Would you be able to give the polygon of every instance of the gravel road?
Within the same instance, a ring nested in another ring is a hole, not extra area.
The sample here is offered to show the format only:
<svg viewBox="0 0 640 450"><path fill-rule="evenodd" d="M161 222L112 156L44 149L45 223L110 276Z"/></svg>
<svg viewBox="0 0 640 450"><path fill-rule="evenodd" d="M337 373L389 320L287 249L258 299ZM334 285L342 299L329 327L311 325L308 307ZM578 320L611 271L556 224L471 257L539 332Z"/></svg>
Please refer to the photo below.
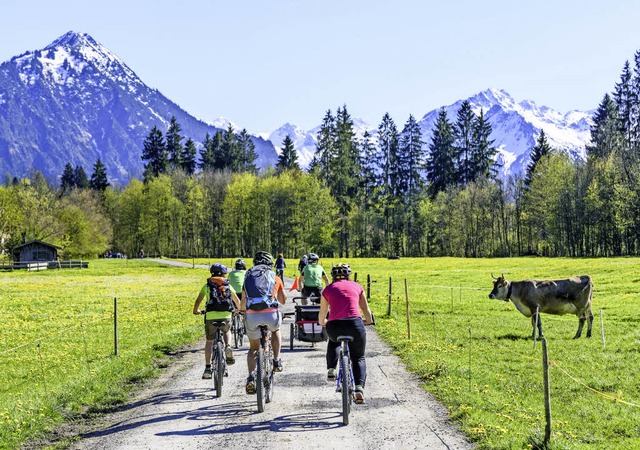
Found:
<svg viewBox="0 0 640 450"><path fill-rule="evenodd" d="M405 371L405 367L381 340L372 327L367 327L367 355L368 374L365 405L354 405L348 427L342 424L340 394L336 393L334 383L327 383L324 355L325 343L312 344L295 340L293 350L289 349L289 323L283 325L283 372L276 374L274 398L262 414L257 412L256 397L245 394L247 343L235 352L236 364L229 367L229 376L225 379L222 398L216 398L212 380L202 380L204 341L181 351L160 377L147 385L121 410L104 416L90 424L82 439L70 448L77 450L117 449L193 449L220 448L269 449L273 448L302 450L313 449L470 449L474 446L449 422L446 409L420 388L418 379ZM284 311L294 310L292 304L288 302ZM288 278L285 283L287 291L293 280Z"/></svg>

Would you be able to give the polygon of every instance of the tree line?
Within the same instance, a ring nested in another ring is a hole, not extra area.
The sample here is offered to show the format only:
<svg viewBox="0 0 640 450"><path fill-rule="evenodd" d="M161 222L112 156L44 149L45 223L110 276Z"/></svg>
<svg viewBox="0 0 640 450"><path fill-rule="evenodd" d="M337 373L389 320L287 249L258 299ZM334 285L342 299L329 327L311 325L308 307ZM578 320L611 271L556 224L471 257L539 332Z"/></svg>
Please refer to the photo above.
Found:
<svg viewBox="0 0 640 450"><path fill-rule="evenodd" d="M640 249L640 145L640 51L626 63L612 93L605 94L595 113L586 161L551 147L543 130L538 134L526 172L506 179L499 178L491 124L467 102L462 103L453 121L443 108L438 114L429 142L425 142L418 121L411 115L400 128L388 113L383 116L376 132L358 137L346 105L326 111L317 135L317 149L308 170L301 170L291 136L286 137L276 166L259 171L255 164L257 156L249 133L228 128L207 136L201 144L181 134L181 126L173 117L164 133L155 126L142 144L143 180L132 179L126 187L110 187L103 162L97 161L89 178L82 167L67 164L57 187L37 172L22 180L8 180L0 188L0 239L5 250L16 244L22 234L61 245L70 256L91 256L109 249L135 255L143 248L147 254L168 255L248 256L262 248L294 257L312 251L328 256L448 256L481 257L529 255L566 256L598 256L637 255Z"/></svg>

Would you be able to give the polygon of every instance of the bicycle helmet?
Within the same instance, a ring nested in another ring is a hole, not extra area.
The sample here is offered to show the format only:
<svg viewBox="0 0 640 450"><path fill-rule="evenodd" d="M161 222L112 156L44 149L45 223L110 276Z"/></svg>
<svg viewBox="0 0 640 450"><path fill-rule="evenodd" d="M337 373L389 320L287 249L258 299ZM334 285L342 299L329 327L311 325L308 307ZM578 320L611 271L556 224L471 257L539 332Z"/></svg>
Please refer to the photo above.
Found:
<svg viewBox="0 0 640 450"><path fill-rule="evenodd" d="M308 257L308 261L311 263L313 262L317 262L319 261L319 257L317 254L313 253L309 253Z"/></svg>
<svg viewBox="0 0 640 450"><path fill-rule="evenodd" d="M331 270L331 274L332 278L337 279L345 279L349 277L352 272L352 271L349 265L344 263L339 263L341 264L334 265Z"/></svg>
<svg viewBox="0 0 640 450"><path fill-rule="evenodd" d="M228 268L224 265L220 263L214 263L210 268L210 273L213 275L220 276L225 274L228 273Z"/></svg>
<svg viewBox="0 0 640 450"><path fill-rule="evenodd" d="M274 265L274 261L273 256L269 253L264 251L260 251L255 254L253 261L254 265L265 265L272 266Z"/></svg>
<svg viewBox="0 0 640 450"><path fill-rule="evenodd" d="M235 269L238 270L245 270L247 269L246 264L244 260L240 258L235 261Z"/></svg>

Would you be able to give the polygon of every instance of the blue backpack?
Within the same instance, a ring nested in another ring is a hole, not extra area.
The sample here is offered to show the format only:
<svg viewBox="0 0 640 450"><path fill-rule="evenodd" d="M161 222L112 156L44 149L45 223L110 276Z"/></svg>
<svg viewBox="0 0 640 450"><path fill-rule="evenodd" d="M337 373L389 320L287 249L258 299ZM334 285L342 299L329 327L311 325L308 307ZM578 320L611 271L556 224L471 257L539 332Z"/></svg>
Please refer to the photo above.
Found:
<svg viewBox="0 0 640 450"><path fill-rule="evenodd" d="M277 301L274 297L275 284L276 284L275 274L271 267L267 265L256 265L247 271L245 275L244 288L246 299L246 307L251 310L258 311L273 307L277 307Z"/></svg>

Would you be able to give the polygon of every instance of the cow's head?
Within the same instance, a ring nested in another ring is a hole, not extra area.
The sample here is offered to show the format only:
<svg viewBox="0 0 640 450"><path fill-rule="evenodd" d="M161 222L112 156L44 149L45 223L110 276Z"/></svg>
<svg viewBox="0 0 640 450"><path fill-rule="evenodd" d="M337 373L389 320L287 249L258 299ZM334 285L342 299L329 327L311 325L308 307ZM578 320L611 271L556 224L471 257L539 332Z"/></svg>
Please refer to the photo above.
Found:
<svg viewBox="0 0 640 450"><path fill-rule="evenodd" d="M493 282L494 286L493 289L489 295L489 299L496 299L505 301L509 301L508 294L509 282L504 278L504 274L496 278L492 275L491 275L494 280Z"/></svg>

